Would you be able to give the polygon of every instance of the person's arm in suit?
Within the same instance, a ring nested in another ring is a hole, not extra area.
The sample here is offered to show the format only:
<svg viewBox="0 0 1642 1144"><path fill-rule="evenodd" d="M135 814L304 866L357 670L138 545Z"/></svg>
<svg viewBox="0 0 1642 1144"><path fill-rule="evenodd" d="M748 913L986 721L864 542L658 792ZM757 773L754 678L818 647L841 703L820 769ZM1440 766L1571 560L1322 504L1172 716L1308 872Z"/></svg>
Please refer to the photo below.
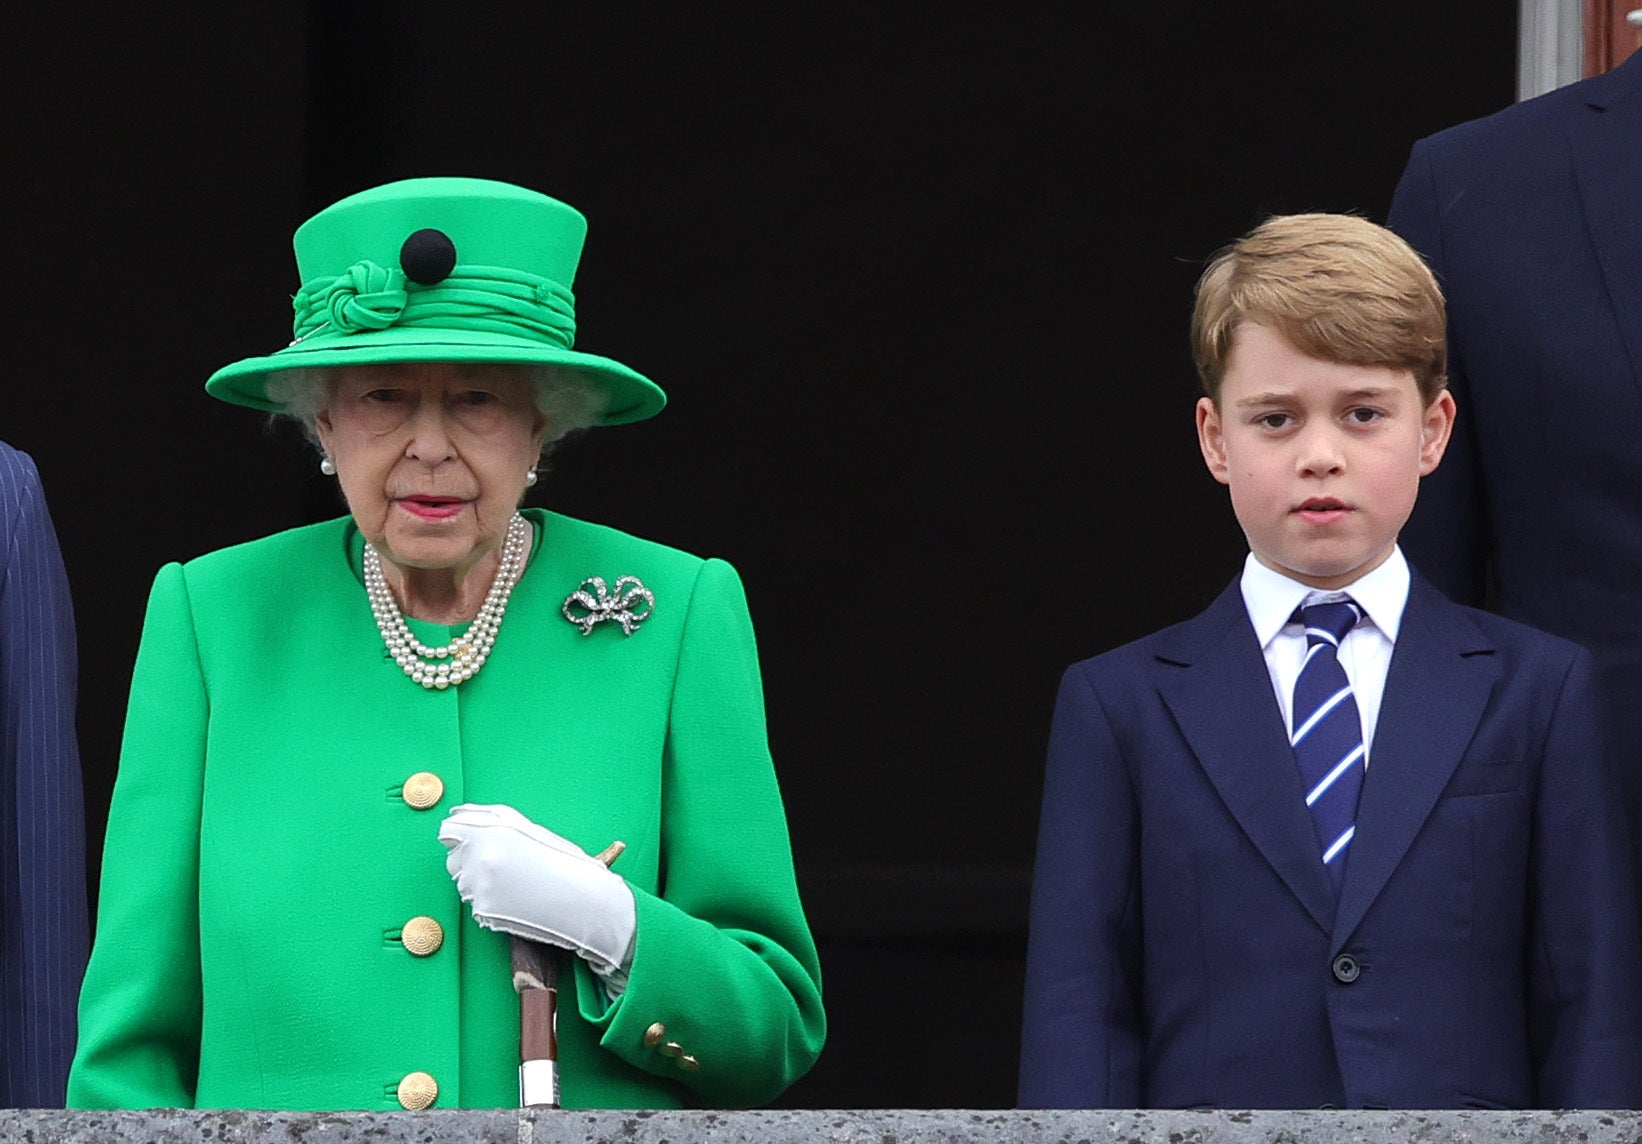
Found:
<svg viewBox="0 0 1642 1144"><path fill-rule="evenodd" d="M1451 304L1448 334L1448 385L1458 408L1457 422L1441 467L1422 481L1416 506L1399 539L1410 561L1450 599L1473 607L1485 605L1490 537L1470 393L1471 387L1458 347ZM1423 257L1447 293L1448 252L1444 246L1443 206L1429 140L1417 143L1395 192L1387 223Z"/></svg>
<svg viewBox="0 0 1642 1144"><path fill-rule="evenodd" d="M1032 894L1018 1101L1022 1107L1138 1107L1142 1099L1143 1036L1140 1015L1139 818L1135 794L1118 743L1084 665L1074 665L1063 678L1052 726Z"/></svg>
<svg viewBox="0 0 1642 1144"><path fill-rule="evenodd" d="M25 455L8 449L0 458L0 488L6 525L3 582L0 586L0 764L3 775L4 839L15 859L15 882L4 885L5 999L1 1104L28 1107L61 1107L75 1040L75 1009L88 939L82 790L75 722L77 660L72 606L60 551L33 462Z"/></svg>
<svg viewBox="0 0 1642 1144"><path fill-rule="evenodd" d="M1536 1069L1538 1104L1548 1108L1642 1108L1642 939L1638 936L1635 882L1618 788L1602 749L1590 656L1579 650L1566 673L1543 751L1531 857L1530 1029Z"/></svg>

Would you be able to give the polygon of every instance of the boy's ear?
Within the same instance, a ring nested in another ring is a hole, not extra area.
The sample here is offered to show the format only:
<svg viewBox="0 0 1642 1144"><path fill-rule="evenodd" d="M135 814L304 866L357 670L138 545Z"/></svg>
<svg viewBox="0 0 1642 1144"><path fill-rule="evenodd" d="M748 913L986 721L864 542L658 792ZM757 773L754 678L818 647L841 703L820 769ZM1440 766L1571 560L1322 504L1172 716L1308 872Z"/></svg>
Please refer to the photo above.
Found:
<svg viewBox="0 0 1642 1144"><path fill-rule="evenodd" d="M1228 472L1229 468L1219 412L1213 400L1206 396L1199 399L1196 408L1196 425L1200 447L1206 465L1213 478L1224 485L1229 483Z"/></svg>
<svg viewBox="0 0 1642 1144"><path fill-rule="evenodd" d="M1453 429L1456 412L1456 404L1450 392L1445 387L1426 408L1423 415L1421 434L1420 473L1422 477L1428 475L1437 468L1445 452Z"/></svg>

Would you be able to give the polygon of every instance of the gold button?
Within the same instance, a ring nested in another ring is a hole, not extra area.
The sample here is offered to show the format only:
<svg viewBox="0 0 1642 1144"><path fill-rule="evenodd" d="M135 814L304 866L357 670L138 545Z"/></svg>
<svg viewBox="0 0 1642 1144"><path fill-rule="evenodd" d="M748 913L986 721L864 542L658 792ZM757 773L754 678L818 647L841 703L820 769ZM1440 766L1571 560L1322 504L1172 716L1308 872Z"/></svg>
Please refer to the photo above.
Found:
<svg viewBox="0 0 1642 1144"><path fill-rule="evenodd" d="M438 1094L438 1085L434 1078L425 1072L417 1071L408 1074L400 1081L397 1090L397 1097L401 1106L408 1110L423 1110L434 1104Z"/></svg>
<svg viewBox="0 0 1642 1144"><path fill-rule="evenodd" d="M666 1035L666 1028L664 1024L658 1022L650 1025L645 1032L643 1040L646 1048L655 1048L662 1043Z"/></svg>
<svg viewBox="0 0 1642 1144"><path fill-rule="evenodd" d="M683 1051L682 1046L676 1042L667 1042L660 1046L659 1051L664 1055L670 1057L678 1057Z"/></svg>
<svg viewBox="0 0 1642 1144"><path fill-rule="evenodd" d="M402 928L401 941L408 952L419 957L426 957L440 949L444 938L442 927L435 919L425 916L416 916L407 921Z"/></svg>
<svg viewBox="0 0 1642 1144"><path fill-rule="evenodd" d="M684 1054L678 1058L677 1063L679 1068L685 1071L689 1071L694 1072L700 1070L700 1062L694 1055Z"/></svg>
<svg viewBox="0 0 1642 1144"><path fill-rule="evenodd" d="M429 809L439 802L444 792L444 784L437 774L424 771L412 775L405 780L402 789L402 799L411 807L419 811Z"/></svg>

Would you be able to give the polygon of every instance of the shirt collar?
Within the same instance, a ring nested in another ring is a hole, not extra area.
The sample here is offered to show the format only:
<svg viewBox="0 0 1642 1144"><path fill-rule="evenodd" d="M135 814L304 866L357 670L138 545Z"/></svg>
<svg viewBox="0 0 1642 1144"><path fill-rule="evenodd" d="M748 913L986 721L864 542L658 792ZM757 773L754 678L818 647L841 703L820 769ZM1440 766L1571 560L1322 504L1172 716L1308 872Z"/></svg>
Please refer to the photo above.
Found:
<svg viewBox="0 0 1642 1144"><path fill-rule="evenodd" d="M1408 564L1399 547L1394 546L1390 556L1377 567L1356 581L1337 591L1325 592L1296 581L1262 564L1251 552L1246 559L1240 586L1247 611L1261 647L1267 647L1289 621L1295 610L1311 598L1328 599L1348 594L1364 611L1368 618L1394 645L1409 592L1411 577Z"/></svg>

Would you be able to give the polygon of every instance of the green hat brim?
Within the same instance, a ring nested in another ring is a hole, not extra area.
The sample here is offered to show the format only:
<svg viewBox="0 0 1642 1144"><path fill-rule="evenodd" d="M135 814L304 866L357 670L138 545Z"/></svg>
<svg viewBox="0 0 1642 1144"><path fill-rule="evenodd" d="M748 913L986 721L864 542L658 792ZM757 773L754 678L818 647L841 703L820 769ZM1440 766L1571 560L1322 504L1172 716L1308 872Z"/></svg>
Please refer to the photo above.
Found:
<svg viewBox="0 0 1642 1144"><path fill-rule="evenodd" d="M343 336L318 335L266 356L241 360L217 370L206 383L206 391L217 399L267 412L284 412L281 406L267 398L266 382L269 375L283 370L410 362L475 362L557 366L577 372L584 380L602 388L610 395L600 425L616 425L642 421L660 412L668 400L659 386L630 368L611 359L545 345L540 342L493 332L392 326L387 329Z"/></svg>

